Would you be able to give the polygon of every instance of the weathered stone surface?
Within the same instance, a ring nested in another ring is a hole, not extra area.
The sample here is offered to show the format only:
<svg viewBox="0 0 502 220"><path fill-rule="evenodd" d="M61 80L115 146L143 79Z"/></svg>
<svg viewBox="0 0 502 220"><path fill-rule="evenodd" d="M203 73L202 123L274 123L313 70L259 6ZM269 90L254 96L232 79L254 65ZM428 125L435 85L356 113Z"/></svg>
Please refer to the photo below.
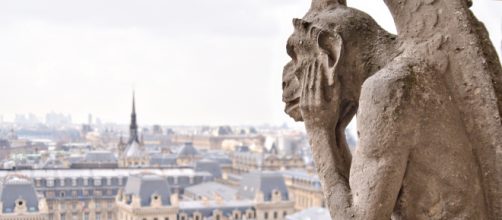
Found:
<svg viewBox="0 0 502 220"><path fill-rule="evenodd" d="M469 9L471 1L463 0L385 0L396 22L398 36L391 35L378 26L372 18L363 12L347 7L344 0L314 0L310 9L302 19L294 19L295 31L288 40L287 50L292 60L285 66L283 74L283 100L286 104L286 112L296 120L305 122L318 172L322 182L331 214L334 219L497 219L502 219L501 169L502 139L502 67L483 25L473 15ZM357 111L359 144L353 156L349 151L344 136L344 129Z"/></svg>

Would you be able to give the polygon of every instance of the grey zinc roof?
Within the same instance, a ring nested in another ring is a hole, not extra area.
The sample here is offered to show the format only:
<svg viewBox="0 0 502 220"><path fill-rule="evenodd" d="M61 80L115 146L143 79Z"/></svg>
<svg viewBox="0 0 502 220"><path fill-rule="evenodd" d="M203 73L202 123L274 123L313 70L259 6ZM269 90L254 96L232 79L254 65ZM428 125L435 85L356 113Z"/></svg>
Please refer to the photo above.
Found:
<svg viewBox="0 0 502 220"><path fill-rule="evenodd" d="M306 172L308 171L302 170L286 170L282 171L283 176L306 180L313 183L319 184L318 186L320 189L320 180L317 174L310 174Z"/></svg>
<svg viewBox="0 0 502 220"><path fill-rule="evenodd" d="M209 152L204 155L203 158L218 162L220 164L232 164L232 160L228 157L228 155L222 152L218 152L212 151L214 152Z"/></svg>
<svg viewBox="0 0 502 220"><path fill-rule="evenodd" d="M8 213L14 212L14 209L16 205L16 200L21 198L21 199L25 200L28 212L34 212L38 211L38 198L32 182L28 180L15 177L10 178L5 181L1 187L0 194L0 200L3 204L3 212Z"/></svg>
<svg viewBox="0 0 502 220"><path fill-rule="evenodd" d="M126 158L127 157L143 157L147 155L147 154L144 148L136 141L132 141L132 143L128 145L125 151Z"/></svg>
<svg viewBox="0 0 502 220"><path fill-rule="evenodd" d="M116 162L117 160L117 159L113 153L108 151L91 151L86 154L85 159L86 161L101 162Z"/></svg>
<svg viewBox="0 0 502 220"><path fill-rule="evenodd" d="M238 194L243 198L251 199L255 198L257 192L260 191L264 194L264 201L271 201L273 191L277 190L280 192L283 199L289 199L288 191L283 177L281 173L268 171L256 171L243 175L241 180L239 189Z"/></svg>
<svg viewBox="0 0 502 220"><path fill-rule="evenodd" d="M150 165L153 166L175 166L176 164L176 157L171 155L163 155L153 154L150 158Z"/></svg>
<svg viewBox="0 0 502 220"><path fill-rule="evenodd" d="M61 160L55 159L50 159L48 160L44 163L43 168L64 168L65 166Z"/></svg>
<svg viewBox="0 0 502 220"><path fill-rule="evenodd" d="M234 200L236 197L237 193L237 189L235 189L235 188L218 183L214 182L205 182L207 183L203 183L185 188L185 193L189 193L194 195L200 198L204 197L210 200L214 200L217 193L224 201Z"/></svg>
<svg viewBox="0 0 502 220"><path fill-rule="evenodd" d="M219 163L215 161L204 159L203 160L197 161L195 167L195 171L207 172L213 175L214 178L221 178L222 174L221 172L221 168Z"/></svg>
<svg viewBox="0 0 502 220"><path fill-rule="evenodd" d="M181 149L180 149L178 153L178 157L183 156L194 156L199 155L199 152L194 148L193 144L189 142L190 143L185 143Z"/></svg>
<svg viewBox="0 0 502 220"><path fill-rule="evenodd" d="M189 176L193 177L198 176L210 177L210 174L205 172L196 172L191 168L139 168L135 169L125 168L121 168L117 169L65 169L25 170L14 171L6 170L0 170L0 177L15 173L27 176L33 179L40 178L59 178L63 177L67 178L86 177L106 177L125 176L129 176L138 174L143 173L153 173L160 176L170 176L174 177L185 176Z"/></svg>
<svg viewBox="0 0 502 220"><path fill-rule="evenodd" d="M155 194L160 195L163 205L170 205L170 188L168 184L167 179L156 175L148 174L139 174L137 175L133 175L128 177L127 183L124 189L124 193L128 196L131 195L135 195L139 196L141 202L141 206L149 206L151 202L151 197Z"/></svg>

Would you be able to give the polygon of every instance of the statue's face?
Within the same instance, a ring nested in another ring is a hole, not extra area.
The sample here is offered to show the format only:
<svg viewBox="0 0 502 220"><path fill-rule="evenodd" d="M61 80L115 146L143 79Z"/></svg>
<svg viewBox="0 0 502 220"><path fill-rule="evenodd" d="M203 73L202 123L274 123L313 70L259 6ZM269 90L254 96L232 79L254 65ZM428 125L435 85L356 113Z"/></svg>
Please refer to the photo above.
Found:
<svg viewBox="0 0 502 220"><path fill-rule="evenodd" d="M282 81L283 79L282 86L283 92L282 97L283 101L286 105L285 108L285 112L296 121L302 121L301 110L300 112L299 103L300 99L301 89L298 78L296 76L293 71L294 65L293 60L284 66Z"/></svg>
<svg viewBox="0 0 502 220"><path fill-rule="evenodd" d="M284 67L283 76L283 101L286 105L285 112L296 121L303 121L300 109L299 109L302 90L301 85L303 80L307 80L306 73L314 71L322 71L326 80L331 80L325 84L333 85L335 65L336 59L331 56L333 49L337 42L332 37L327 35L326 32L322 32L318 29L312 28L309 23L296 18L294 22L295 27L295 31L289 38L287 44L287 52L291 59ZM334 94L325 94L332 98Z"/></svg>
<svg viewBox="0 0 502 220"><path fill-rule="evenodd" d="M311 54L309 54L309 48L304 46L309 42L302 33L296 30L290 37L287 44L287 52L292 60L285 65L283 72L283 101L286 105L285 112L296 121L303 121L299 106L300 102L301 90L302 90L300 82L302 79L304 74L307 70L307 67L313 63L313 58Z"/></svg>

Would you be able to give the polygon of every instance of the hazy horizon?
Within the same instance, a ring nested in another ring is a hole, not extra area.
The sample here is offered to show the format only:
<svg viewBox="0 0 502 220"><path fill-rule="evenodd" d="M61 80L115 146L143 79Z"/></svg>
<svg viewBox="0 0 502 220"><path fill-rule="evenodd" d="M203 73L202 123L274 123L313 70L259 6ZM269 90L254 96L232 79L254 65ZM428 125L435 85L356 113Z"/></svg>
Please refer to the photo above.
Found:
<svg viewBox="0 0 502 220"><path fill-rule="evenodd" d="M138 119L140 124L185 125L226 125L295 124L283 112L283 105L281 101L281 75L283 65L289 60L285 50L286 39L293 31L291 20L295 17L302 17L310 5L310 1L300 0L262 0L246 1L224 0L206 1L202 0L170 1L153 0L140 2L112 0L106 2L97 0L74 2L59 0L40 1L28 0L1 2L0 7L0 48L0 75L3 81L0 92L4 121L12 121L15 114L33 113L41 117L50 112L71 114L74 123L86 123L89 113L105 122L127 124L130 116L132 90L136 91ZM502 1L475 1L473 11L486 25L500 55ZM351 0L349 4L370 14L387 30L395 32L390 14L382 1L369 3L363 0Z"/></svg>

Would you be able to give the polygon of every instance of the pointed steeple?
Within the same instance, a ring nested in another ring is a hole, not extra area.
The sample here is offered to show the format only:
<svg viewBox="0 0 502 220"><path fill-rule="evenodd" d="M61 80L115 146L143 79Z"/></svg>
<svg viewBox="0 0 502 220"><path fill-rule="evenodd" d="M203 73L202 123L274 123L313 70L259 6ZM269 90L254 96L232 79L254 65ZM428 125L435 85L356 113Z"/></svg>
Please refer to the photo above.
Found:
<svg viewBox="0 0 502 220"><path fill-rule="evenodd" d="M139 143L138 132L138 128L136 118L135 99L135 93L133 89L132 102L132 109L130 127L130 135L128 143L131 144L132 142L136 142Z"/></svg>
<svg viewBox="0 0 502 220"><path fill-rule="evenodd" d="M133 89L133 96L132 94L133 99L132 104L132 114L135 115L136 114L135 107L135 92Z"/></svg>

